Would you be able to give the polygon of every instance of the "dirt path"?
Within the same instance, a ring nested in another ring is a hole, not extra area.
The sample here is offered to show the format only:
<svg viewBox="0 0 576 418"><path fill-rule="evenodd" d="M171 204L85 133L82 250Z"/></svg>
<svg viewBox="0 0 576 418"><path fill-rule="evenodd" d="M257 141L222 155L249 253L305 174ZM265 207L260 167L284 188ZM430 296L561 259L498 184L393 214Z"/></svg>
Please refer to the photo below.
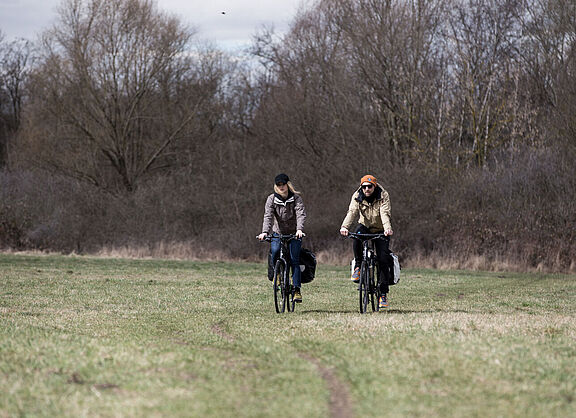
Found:
<svg viewBox="0 0 576 418"><path fill-rule="evenodd" d="M345 383L340 380L330 368L324 366L320 361L320 360L306 353L301 353L300 356L304 359L314 364L325 382L330 392L329 411L329 416L333 418L349 418L354 417L349 391Z"/></svg>
<svg viewBox="0 0 576 418"><path fill-rule="evenodd" d="M221 322L217 322L219 323L214 323L211 328L212 331L216 334L220 336L230 342L234 342L234 336L233 336L227 332L224 328L224 324Z"/></svg>

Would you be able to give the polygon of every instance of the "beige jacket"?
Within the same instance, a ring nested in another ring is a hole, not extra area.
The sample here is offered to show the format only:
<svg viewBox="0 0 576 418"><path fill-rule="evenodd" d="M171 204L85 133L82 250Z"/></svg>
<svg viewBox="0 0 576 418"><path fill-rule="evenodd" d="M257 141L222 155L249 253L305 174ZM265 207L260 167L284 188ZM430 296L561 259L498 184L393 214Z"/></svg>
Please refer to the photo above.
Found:
<svg viewBox="0 0 576 418"><path fill-rule="evenodd" d="M370 229L370 233L380 233L386 230L392 230L391 221L391 209L389 196L388 192L381 188L381 186L377 186L380 191L380 196L371 205L365 200L361 189L356 190L352 196L347 214L342 224L346 229L350 230L356 221Z"/></svg>

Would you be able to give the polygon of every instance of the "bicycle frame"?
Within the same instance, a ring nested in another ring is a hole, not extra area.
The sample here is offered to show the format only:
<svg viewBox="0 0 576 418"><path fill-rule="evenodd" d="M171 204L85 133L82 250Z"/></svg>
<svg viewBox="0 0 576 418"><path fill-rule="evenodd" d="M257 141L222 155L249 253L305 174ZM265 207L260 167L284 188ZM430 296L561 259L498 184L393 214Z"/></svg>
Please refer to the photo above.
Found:
<svg viewBox="0 0 576 418"><path fill-rule="evenodd" d="M363 251L360 275L359 291L360 313L366 313L369 301L373 311L379 310L378 301L380 295L380 282L375 283L374 278L376 275L377 264L375 255L374 240L384 238L385 234L372 234L350 233L347 235L354 239L361 241L363 246Z"/></svg>
<svg viewBox="0 0 576 418"><path fill-rule="evenodd" d="M294 295L295 289L293 285L290 273L291 269L291 264L289 260L290 252L288 245L292 240L298 238L293 234L278 234L266 237L266 241L270 241L274 238L280 238L280 249L278 257L275 263L273 284L274 292L275 307L277 313L281 313L285 311L285 307L287 306L289 312L293 311L295 306ZM279 272L281 276L279 281Z"/></svg>

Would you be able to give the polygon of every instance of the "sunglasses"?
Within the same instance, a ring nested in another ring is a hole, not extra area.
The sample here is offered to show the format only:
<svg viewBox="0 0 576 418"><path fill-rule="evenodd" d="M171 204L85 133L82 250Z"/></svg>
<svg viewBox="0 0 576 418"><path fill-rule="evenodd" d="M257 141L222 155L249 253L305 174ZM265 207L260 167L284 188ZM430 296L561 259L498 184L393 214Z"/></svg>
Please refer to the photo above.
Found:
<svg viewBox="0 0 576 418"><path fill-rule="evenodd" d="M363 185L361 186L363 190L364 189L371 189L375 186L371 184L369 185Z"/></svg>
<svg viewBox="0 0 576 418"><path fill-rule="evenodd" d="M276 183L277 186L281 187L286 185L286 183Z"/></svg>

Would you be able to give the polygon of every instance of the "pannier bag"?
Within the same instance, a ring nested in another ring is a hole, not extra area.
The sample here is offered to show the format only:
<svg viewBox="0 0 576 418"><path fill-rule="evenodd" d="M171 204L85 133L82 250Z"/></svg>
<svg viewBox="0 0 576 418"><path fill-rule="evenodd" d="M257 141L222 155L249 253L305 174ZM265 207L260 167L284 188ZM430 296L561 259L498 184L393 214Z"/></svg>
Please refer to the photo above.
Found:
<svg viewBox="0 0 576 418"><path fill-rule="evenodd" d="M400 279L401 265L400 267L398 256L391 252L390 251L389 257L390 255L390 260L388 264L389 269L390 273L391 281L388 285L394 285L398 283ZM353 258L350 263L351 276L353 274L355 267L355 259Z"/></svg>
<svg viewBox="0 0 576 418"><path fill-rule="evenodd" d="M391 270L392 274L393 273L392 277L392 281L391 285L396 284L399 282L400 278L401 267L400 266L398 256L391 252L390 255L392 259L393 263L393 267Z"/></svg>
<svg viewBox="0 0 576 418"><path fill-rule="evenodd" d="M309 249L302 248L300 254L301 283L308 283L314 280L317 261L315 256Z"/></svg>

